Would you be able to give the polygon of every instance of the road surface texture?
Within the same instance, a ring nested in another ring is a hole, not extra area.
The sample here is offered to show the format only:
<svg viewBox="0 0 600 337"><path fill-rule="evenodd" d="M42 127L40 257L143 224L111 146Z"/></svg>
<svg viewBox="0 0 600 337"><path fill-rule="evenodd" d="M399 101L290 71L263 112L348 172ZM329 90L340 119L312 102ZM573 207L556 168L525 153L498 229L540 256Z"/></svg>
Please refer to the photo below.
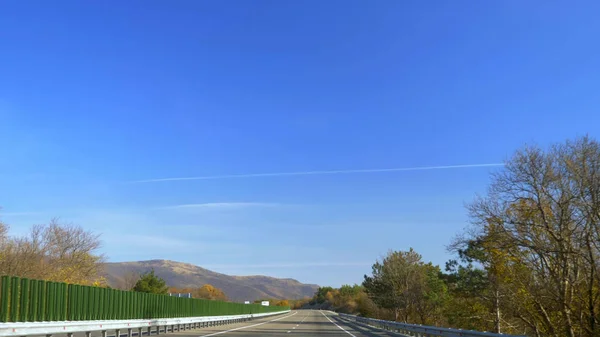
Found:
<svg viewBox="0 0 600 337"><path fill-rule="evenodd" d="M310 337L314 336L333 337L386 337L393 336L397 337L403 335L366 326L349 323L339 318L334 314L326 311L310 310L302 310L298 311L294 311L288 314L275 316L243 323L198 329L172 333L169 333L170 336L185 337L209 337L213 336L228 337L262 336L273 337Z"/></svg>
<svg viewBox="0 0 600 337"><path fill-rule="evenodd" d="M258 319L241 323L195 329L165 333L161 329L161 334L157 335L154 327L151 337L210 337L214 336L225 337L257 337L261 336L272 337L321 337L399 337L404 335L354 323L350 323L341 319L334 313L316 310L298 310L290 313ZM92 337L102 336L100 331L91 332ZM88 337L83 333L75 333L73 337ZM108 330L108 337L115 337L115 331ZM52 337L69 337L65 334L57 334ZM125 330L121 330L121 337L127 337ZM132 336L137 337L137 328ZM142 337L149 337L145 332Z"/></svg>

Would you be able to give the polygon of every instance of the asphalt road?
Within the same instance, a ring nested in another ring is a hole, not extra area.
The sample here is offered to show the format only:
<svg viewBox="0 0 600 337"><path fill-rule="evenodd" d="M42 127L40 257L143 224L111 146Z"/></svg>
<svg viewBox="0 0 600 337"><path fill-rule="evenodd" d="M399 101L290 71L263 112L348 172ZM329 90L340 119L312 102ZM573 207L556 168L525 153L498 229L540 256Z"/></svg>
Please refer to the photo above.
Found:
<svg viewBox="0 0 600 337"><path fill-rule="evenodd" d="M323 311L311 310L300 310L283 315L275 316L243 323L191 330L173 333L167 335L182 337L208 337L212 336L229 337L262 336L274 337L278 336L295 337L323 336L326 337L374 337L403 336L397 333L388 332L365 326L349 323L341 319L333 313Z"/></svg>

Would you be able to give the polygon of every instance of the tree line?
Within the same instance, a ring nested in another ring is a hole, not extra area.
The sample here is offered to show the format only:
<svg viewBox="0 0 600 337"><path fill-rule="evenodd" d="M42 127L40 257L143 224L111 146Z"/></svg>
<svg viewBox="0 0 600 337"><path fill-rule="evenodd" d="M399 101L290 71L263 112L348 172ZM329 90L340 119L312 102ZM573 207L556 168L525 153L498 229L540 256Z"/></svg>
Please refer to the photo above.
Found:
<svg viewBox="0 0 600 337"><path fill-rule="evenodd" d="M546 147L526 146L518 150L506 161L503 169L493 174L487 192L475 198L467 207L471 225L448 245L448 250L456 256L442 268L423 261L422 256L412 249L405 251L392 251L372 265L372 273L365 276L362 285L344 286L339 289L321 288L309 302L300 304L305 307L327 307L364 316L391 319L404 322L534 336L600 336L598 322L600 305L600 143L587 136Z"/></svg>
<svg viewBox="0 0 600 337"><path fill-rule="evenodd" d="M104 269L105 256L97 252L101 247L100 235L76 225L60 222L56 219L52 219L49 224L33 226L27 234L20 236L9 236L9 225L0 222L0 275L8 275L26 278L93 286L108 287L107 280L103 275ZM163 279L159 277L152 270L141 275L133 273L125 274L125 280L119 287L120 289L159 294L178 293L191 293L193 298L228 301L227 297L222 290L209 284L205 284L196 288L182 288L168 287Z"/></svg>

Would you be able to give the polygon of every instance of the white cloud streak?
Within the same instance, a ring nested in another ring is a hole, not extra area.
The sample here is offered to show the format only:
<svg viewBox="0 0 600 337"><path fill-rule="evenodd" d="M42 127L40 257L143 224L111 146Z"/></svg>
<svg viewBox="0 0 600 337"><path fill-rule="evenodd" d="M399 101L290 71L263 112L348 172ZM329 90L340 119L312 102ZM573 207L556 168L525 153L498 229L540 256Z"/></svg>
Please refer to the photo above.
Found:
<svg viewBox="0 0 600 337"><path fill-rule="evenodd" d="M171 206L161 207L161 209L232 209L254 207L271 207L276 206L279 204L271 203L267 203L245 202L222 202L220 203L208 203L188 204L184 204Z"/></svg>
<svg viewBox="0 0 600 337"><path fill-rule="evenodd" d="M319 175L354 174L365 173L378 173L393 172L414 171L437 170L454 169L475 168L504 166L504 163L487 163L483 164L473 164L457 165L435 166L417 167L397 168L373 169L341 170L319 171L284 172L274 173L237 174L235 175L216 175L208 176L182 177L162 178L132 181L129 183L147 183L168 182L179 181L202 180L214 180L223 179L246 178L275 177L296 176Z"/></svg>

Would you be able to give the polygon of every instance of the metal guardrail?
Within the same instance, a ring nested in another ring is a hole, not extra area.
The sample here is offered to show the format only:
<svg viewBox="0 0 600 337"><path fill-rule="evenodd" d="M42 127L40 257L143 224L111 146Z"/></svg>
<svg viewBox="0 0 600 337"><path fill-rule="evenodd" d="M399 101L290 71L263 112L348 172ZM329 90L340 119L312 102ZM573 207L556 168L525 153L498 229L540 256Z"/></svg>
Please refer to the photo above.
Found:
<svg viewBox="0 0 600 337"><path fill-rule="evenodd" d="M26 322L0 323L0 337L17 336L38 336L43 335L50 337L55 334L65 334L69 337L73 337L73 333L85 333L87 337L91 337L92 332L100 331L102 337L107 337L109 331L114 331L116 337L120 337L124 331L128 337L135 335L139 336L181 331L210 326L237 323L250 320L256 318L282 314L290 312L290 310L277 312L254 314L179 318L145 319L115 320L91 321L35 322ZM133 331L137 328L137 332Z"/></svg>
<svg viewBox="0 0 600 337"><path fill-rule="evenodd" d="M434 336L437 337L526 337L524 336L510 335L487 332L483 332L470 330L454 329L403 323L376 319L367 318L345 314L338 314L340 318L351 321L387 330L395 331L410 336L425 337L423 336L430 337Z"/></svg>

